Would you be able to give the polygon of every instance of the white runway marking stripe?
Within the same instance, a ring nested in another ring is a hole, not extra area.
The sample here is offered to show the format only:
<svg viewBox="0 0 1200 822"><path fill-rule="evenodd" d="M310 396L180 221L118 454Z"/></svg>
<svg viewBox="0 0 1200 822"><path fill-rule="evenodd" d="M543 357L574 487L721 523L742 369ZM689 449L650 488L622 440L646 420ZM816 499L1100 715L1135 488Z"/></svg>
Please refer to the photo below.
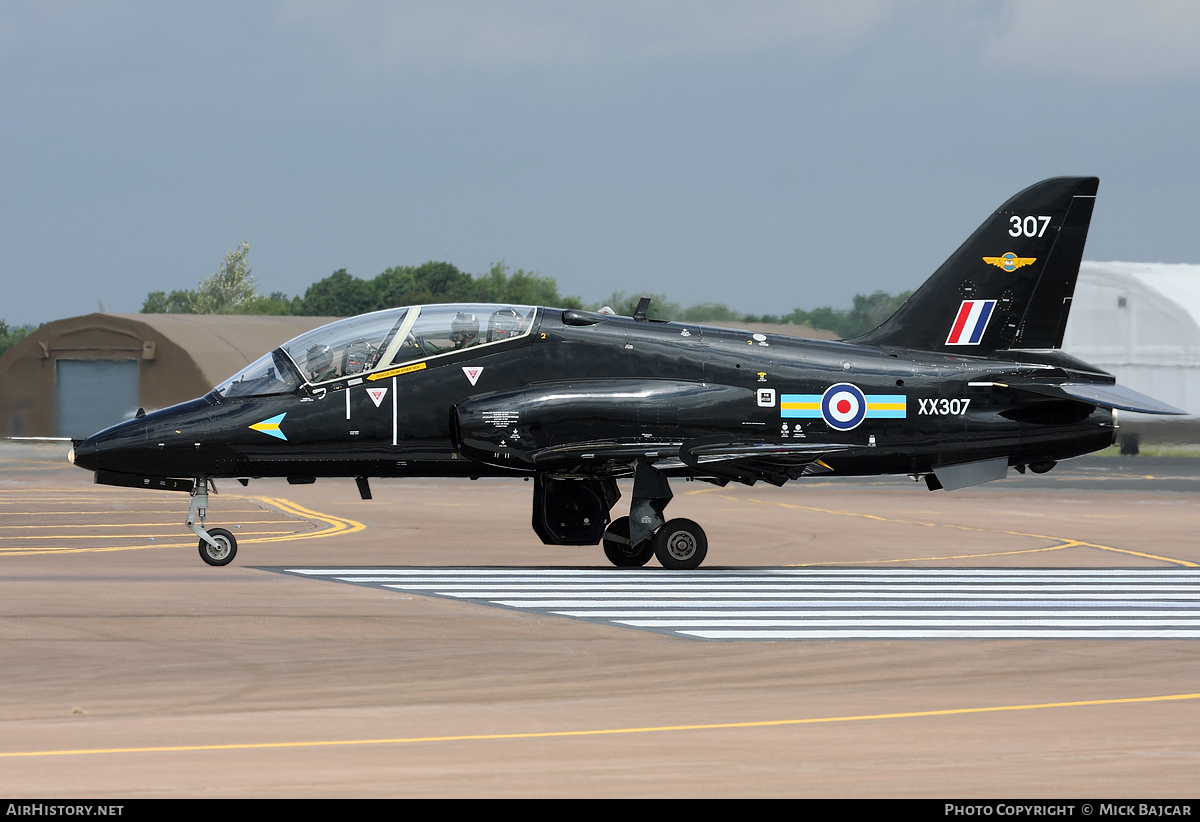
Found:
<svg viewBox="0 0 1200 822"><path fill-rule="evenodd" d="M270 568L281 573L527 611L708 640L893 639L1200 639L1200 570L943 569L775 569L675 572L648 569L380 568Z"/></svg>
<svg viewBox="0 0 1200 822"><path fill-rule="evenodd" d="M1049 593L1054 592L1108 594L1140 591L1140 586L1083 584L1077 585L933 585L916 583L911 585L872 585L870 589L883 595L902 593L908 595L927 592ZM670 594L687 595L694 593L740 595L748 583L728 584L724 583L710 584L699 582L688 584L606 584L602 580L586 584L564 583L554 586L557 593L649 594L654 595ZM546 586L545 582L516 584L429 582L413 583L386 577L376 579L346 576L338 578L345 582L396 583L407 590L444 590L450 585L454 591L469 595L480 593L491 595L515 595L509 592L543 591ZM754 584L754 590L764 595L779 592L790 594L803 593L838 595L861 590L862 583L850 585L772 583ZM1174 585L1153 585L1155 593L1176 591L1190 598L1200 598L1200 591L1192 586Z"/></svg>
<svg viewBox="0 0 1200 822"><path fill-rule="evenodd" d="M402 579L440 578L458 580L478 578L510 579L524 577L532 580L594 578L600 580L620 579L637 581L643 573L661 579L696 579L697 573L705 579L757 582L781 578L817 579L831 576L843 581L878 581L881 577L894 576L908 580L918 580L925 577L936 580L949 580L960 578L985 580L997 577L1014 580L1051 580L1060 577L1076 580L1107 580L1127 577L1132 573L1138 574L1138 580L1179 581L1177 570L1141 569L953 569L880 569L876 570L815 568L765 568L743 571L704 570L697 572L646 569L640 570L501 568L390 567L390 568L315 569L287 568L272 569L295 574L317 576L342 576L361 575L376 577L393 574Z"/></svg>

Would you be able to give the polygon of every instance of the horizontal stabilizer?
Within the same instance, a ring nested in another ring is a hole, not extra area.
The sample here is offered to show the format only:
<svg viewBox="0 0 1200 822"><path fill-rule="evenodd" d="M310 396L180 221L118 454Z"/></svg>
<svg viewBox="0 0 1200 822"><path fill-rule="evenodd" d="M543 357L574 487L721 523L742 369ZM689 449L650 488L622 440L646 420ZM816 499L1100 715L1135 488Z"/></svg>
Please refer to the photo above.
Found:
<svg viewBox="0 0 1200 822"><path fill-rule="evenodd" d="M1187 412L1120 385L1065 384L1060 387L1073 397L1108 407L1143 413L1165 415L1183 415Z"/></svg>
<svg viewBox="0 0 1200 822"><path fill-rule="evenodd" d="M1187 412L1120 385L1106 384L1069 383L1063 384L1025 383L1027 384L1009 384L1008 388L1028 391L1046 396L1078 400L1106 407L1148 414L1167 415L1185 415Z"/></svg>

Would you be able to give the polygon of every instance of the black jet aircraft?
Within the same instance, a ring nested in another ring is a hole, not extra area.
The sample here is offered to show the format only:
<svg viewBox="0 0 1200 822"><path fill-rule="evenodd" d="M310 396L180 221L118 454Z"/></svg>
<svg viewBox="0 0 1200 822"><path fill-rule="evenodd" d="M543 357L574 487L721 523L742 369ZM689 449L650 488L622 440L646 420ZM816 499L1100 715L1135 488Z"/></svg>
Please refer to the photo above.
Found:
<svg viewBox="0 0 1200 822"><path fill-rule="evenodd" d="M670 478L779 485L811 476L913 475L932 490L961 488L1005 477L1008 470L1046 472L1058 461L1108 447L1117 431L1117 409L1164 415L1183 412L1115 384L1113 377L1060 351L1097 189L1096 177L1062 177L1039 182L1006 202L881 326L853 340L820 341L647 319L645 299L633 316L515 305L422 305L396 308L338 321L286 342L201 398L137 417L74 443L71 458L103 484L187 491L193 496L187 520L207 564L225 565L236 555L236 540L228 530L203 527L213 478L285 477L291 483L352 476L368 500L369 478L523 476L533 479L533 530L547 545L597 545L616 566L642 566L654 555L665 568L695 569L708 552L705 532L691 519L666 519ZM630 513L613 518L621 478L633 478Z"/></svg>

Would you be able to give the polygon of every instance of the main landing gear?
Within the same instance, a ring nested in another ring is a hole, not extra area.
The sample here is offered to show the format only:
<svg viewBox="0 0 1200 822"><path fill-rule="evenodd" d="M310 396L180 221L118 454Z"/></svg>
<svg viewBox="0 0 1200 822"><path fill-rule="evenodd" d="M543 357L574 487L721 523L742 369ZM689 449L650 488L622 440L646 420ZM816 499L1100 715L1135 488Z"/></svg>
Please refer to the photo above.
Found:
<svg viewBox="0 0 1200 822"><path fill-rule="evenodd" d="M604 534L603 544L606 556L613 565L620 567L639 567L645 565L653 555L665 569L690 570L699 567L707 554L707 538L702 528L692 520L681 518L664 521L663 511L673 496L665 475L650 465L639 464L635 471L631 515L613 521Z"/></svg>
<svg viewBox="0 0 1200 822"><path fill-rule="evenodd" d="M235 538L229 531L219 528L204 530L204 522L208 505L208 478L198 478L192 493L192 499L186 522L187 527L200 538L199 553L204 562L212 566L223 566L228 564L236 557L237 543Z"/></svg>
<svg viewBox="0 0 1200 822"><path fill-rule="evenodd" d="M662 512L673 497L666 476L653 466L640 464L634 470L634 483L630 513L610 521L609 517L621 495L614 478L571 478L540 474L534 476L533 529L546 545L602 545L607 558L614 566L628 568L645 566L654 556L665 569L690 570L699 567L707 554L707 539L702 528L691 520L680 518L666 521Z"/></svg>
<svg viewBox="0 0 1200 822"><path fill-rule="evenodd" d="M694 521L683 518L672 519L664 524L652 535L635 544L629 540L629 517L621 517L612 522L606 532L603 542L605 555L615 567L643 567L653 555L665 569L688 570L698 567L706 557L707 539L703 529Z"/></svg>

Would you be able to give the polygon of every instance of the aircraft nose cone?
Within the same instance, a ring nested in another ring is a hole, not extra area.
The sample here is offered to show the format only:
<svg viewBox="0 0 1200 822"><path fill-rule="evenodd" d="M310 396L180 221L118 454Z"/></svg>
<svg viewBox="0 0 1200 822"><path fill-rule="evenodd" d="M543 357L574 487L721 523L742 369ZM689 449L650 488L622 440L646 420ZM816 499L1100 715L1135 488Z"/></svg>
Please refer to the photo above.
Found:
<svg viewBox="0 0 1200 822"><path fill-rule="evenodd" d="M81 441L76 441L68 453L68 461L75 466L89 470L98 470L100 466L97 461L100 451L93 436Z"/></svg>
<svg viewBox="0 0 1200 822"><path fill-rule="evenodd" d="M144 450L146 439L146 427L144 419L136 418L122 422L98 432L82 440L74 440L69 458L75 466L88 470L122 470L122 464L132 455Z"/></svg>
<svg viewBox="0 0 1200 822"><path fill-rule="evenodd" d="M73 444L72 453L73 464L86 470L113 472L138 476L192 476L212 473L213 458L203 446L208 444L210 425L206 400L198 399L130 419L103 430Z"/></svg>

